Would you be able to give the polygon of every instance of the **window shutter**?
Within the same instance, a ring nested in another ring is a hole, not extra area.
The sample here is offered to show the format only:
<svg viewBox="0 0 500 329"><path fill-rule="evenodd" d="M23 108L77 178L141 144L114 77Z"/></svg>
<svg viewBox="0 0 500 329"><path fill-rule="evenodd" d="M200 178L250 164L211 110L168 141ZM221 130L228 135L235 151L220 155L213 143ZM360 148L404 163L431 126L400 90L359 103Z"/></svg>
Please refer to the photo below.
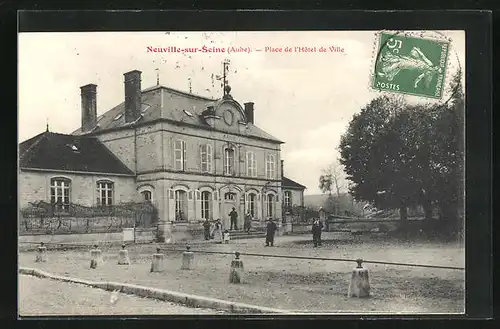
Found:
<svg viewBox="0 0 500 329"><path fill-rule="evenodd" d="M182 170L186 170L186 161L187 163L186 155L187 151L186 150L186 142L184 141L182 141L182 145L183 163L182 167L183 166Z"/></svg>
<svg viewBox="0 0 500 329"><path fill-rule="evenodd" d="M199 190L196 190L196 200L200 200L201 196L201 194Z"/></svg>
<svg viewBox="0 0 500 329"><path fill-rule="evenodd" d="M211 172L212 170L212 148L210 144L206 144L205 146L206 156L205 154L207 164L206 165L207 172Z"/></svg>

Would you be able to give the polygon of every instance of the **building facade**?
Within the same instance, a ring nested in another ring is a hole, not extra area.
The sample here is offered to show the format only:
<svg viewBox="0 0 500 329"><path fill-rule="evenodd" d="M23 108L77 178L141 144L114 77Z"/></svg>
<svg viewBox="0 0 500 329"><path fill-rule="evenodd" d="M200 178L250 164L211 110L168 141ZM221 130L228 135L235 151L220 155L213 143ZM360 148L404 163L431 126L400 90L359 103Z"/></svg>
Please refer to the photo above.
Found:
<svg viewBox="0 0 500 329"><path fill-rule="evenodd" d="M268 218L281 219L284 199L283 182L287 180L283 175L280 147L283 142L260 129L254 123L254 104L250 102L242 106L230 96L230 87L226 85L224 97L215 100L179 91L159 85L141 90L141 71L132 71L124 74L125 96L124 102L97 117L97 86L92 84L81 87L82 107L82 126L70 135L55 134L48 131L20 144L20 178L21 206L32 200L42 199L65 204L72 202L88 205L95 204L103 205L131 201L151 201L158 207L160 230L167 237L171 225L189 225L205 219L221 219L224 226L229 227L229 213L233 208L237 211L240 227L246 212L250 212L255 220L263 223ZM44 157L56 157L49 152L68 153L65 157L58 157L57 164L47 165ZM303 185L302 190L292 187L293 199L303 203ZM96 148L102 149L98 158L94 153Z"/></svg>

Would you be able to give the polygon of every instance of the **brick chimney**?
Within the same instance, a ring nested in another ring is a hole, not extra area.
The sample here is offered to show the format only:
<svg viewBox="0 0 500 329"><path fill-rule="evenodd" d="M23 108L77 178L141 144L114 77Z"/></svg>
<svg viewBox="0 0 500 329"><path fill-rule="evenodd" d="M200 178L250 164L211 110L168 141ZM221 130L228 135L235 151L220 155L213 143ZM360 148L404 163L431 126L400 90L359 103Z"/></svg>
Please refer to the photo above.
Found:
<svg viewBox="0 0 500 329"><path fill-rule="evenodd" d="M244 107L245 115L247 119L247 122L254 124L254 103L252 102L246 102L248 103L244 103Z"/></svg>
<svg viewBox="0 0 500 329"><path fill-rule="evenodd" d="M97 124L97 114L96 95L96 91L97 85L93 84L89 84L84 86L80 87L81 91L81 107L82 115L81 119L82 125L81 127L82 131L89 131L94 128Z"/></svg>
<svg viewBox="0 0 500 329"><path fill-rule="evenodd" d="M124 74L125 98L125 122L129 123L137 120L140 116L142 96L141 91L141 71L134 70Z"/></svg>

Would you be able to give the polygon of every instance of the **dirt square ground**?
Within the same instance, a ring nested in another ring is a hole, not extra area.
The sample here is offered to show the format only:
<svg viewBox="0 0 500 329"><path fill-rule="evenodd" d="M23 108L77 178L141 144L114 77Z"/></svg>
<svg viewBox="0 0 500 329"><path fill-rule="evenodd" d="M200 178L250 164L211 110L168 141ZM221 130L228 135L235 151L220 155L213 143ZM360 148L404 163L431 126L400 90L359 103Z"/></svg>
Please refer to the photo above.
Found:
<svg viewBox="0 0 500 329"><path fill-rule="evenodd" d="M287 310L292 312L367 313L462 313L464 309L465 287L465 271L370 264L365 265L370 271L372 297L364 299L348 298L347 293L352 270L357 264L348 262L274 258L268 257L242 256L245 270L243 284L229 284L230 263L234 256L228 255L195 253L194 270L181 270L182 251L168 251L174 246L162 245L162 251L165 255L166 269L163 273L150 273L151 259L157 245L147 245L127 246L132 264L128 266L117 266L117 256L119 247L103 248L105 262L96 269L90 269L90 256L88 250L49 251L47 263L34 263L35 252L23 252L19 254L19 266L38 268L51 273L91 280L130 283L238 302ZM343 236L332 233L324 233L322 248L313 248L310 236L291 236L277 237L275 247L264 247L264 242L260 239L234 240L229 244L193 244L192 249L199 250L300 256L356 259L461 267L465 267L465 249L460 244L421 242L401 242L384 238Z"/></svg>

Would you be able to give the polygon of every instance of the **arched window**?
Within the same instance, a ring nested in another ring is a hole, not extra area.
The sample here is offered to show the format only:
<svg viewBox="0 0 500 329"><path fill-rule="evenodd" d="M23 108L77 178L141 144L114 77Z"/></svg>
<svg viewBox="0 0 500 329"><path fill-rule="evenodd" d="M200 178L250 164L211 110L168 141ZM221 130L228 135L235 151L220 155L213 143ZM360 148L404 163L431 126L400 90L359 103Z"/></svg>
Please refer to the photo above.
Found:
<svg viewBox="0 0 500 329"><path fill-rule="evenodd" d="M257 175L257 170L255 154L254 152L247 152L246 155L247 172L247 176L254 177L258 176Z"/></svg>
<svg viewBox="0 0 500 329"><path fill-rule="evenodd" d="M273 217L274 215L275 198L273 194L268 194L266 197L266 213L267 217Z"/></svg>
<svg viewBox="0 0 500 329"><path fill-rule="evenodd" d="M247 211L249 211L252 217L255 217L256 215L256 207L257 195L254 193L249 193L247 197Z"/></svg>
<svg viewBox="0 0 500 329"><path fill-rule="evenodd" d="M228 192L224 194L224 200L230 201L234 201L236 198L236 194L231 192Z"/></svg>
<svg viewBox="0 0 500 329"><path fill-rule="evenodd" d="M202 191L204 192L201 192L201 215L202 219L211 219L212 216L211 213L212 196L210 192L206 191Z"/></svg>
<svg viewBox="0 0 500 329"><path fill-rule="evenodd" d="M187 192L186 192L182 190L176 190L175 193L175 220L178 221L187 221Z"/></svg>
<svg viewBox="0 0 500 329"><path fill-rule="evenodd" d="M271 154L269 154L266 159L266 177L269 179L275 179L275 167L276 165L275 160L275 156Z"/></svg>
<svg viewBox="0 0 500 329"><path fill-rule="evenodd" d="M97 182L97 205L100 206L109 206L113 204L113 183L108 181L100 181L102 182Z"/></svg>
<svg viewBox="0 0 500 329"><path fill-rule="evenodd" d="M144 201L148 202L152 202L152 195L151 191L146 190L142 192L141 193L143 200Z"/></svg>
<svg viewBox="0 0 500 329"><path fill-rule="evenodd" d="M231 148L226 148L224 151L224 175L233 175L234 173L234 150Z"/></svg>
<svg viewBox="0 0 500 329"><path fill-rule="evenodd" d="M211 172L212 170L213 154L212 150L212 146L209 144L205 144L200 147L201 168L202 173L203 172Z"/></svg>
<svg viewBox="0 0 500 329"><path fill-rule="evenodd" d="M51 181L51 202L54 206L54 211L69 211L69 207L71 200L70 198L71 194L71 180L64 178L52 178Z"/></svg>
<svg viewBox="0 0 500 329"><path fill-rule="evenodd" d="M285 191L284 194L284 205L286 210L289 210L292 206L292 196L291 191Z"/></svg>

